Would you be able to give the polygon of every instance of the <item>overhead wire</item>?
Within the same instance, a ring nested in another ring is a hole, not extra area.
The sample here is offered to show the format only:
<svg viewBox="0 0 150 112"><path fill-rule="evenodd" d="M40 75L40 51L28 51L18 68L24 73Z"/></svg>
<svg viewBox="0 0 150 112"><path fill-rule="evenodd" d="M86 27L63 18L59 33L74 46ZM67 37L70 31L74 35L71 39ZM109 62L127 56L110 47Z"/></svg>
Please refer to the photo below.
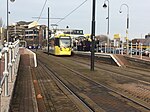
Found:
<svg viewBox="0 0 150 112"><path fill-rule="evenodd" d="M84 1L78 6L73 10L64 17L57 22L56 24L60 23L61 21L65 19L74 12L88 1L86 0Z"/></svg>
<svg viewBox="0 0 150 112"><path fill-rule="evenodd" d="M45 0L45 2L42 9L37 21L38 23L40 19L42 14L47 2L47 0Z"/></svg>
<svg viewBox="0 0 150 112"><path fill-rule="evenodd" d="M61 21L65 19L78 9L88 1L86 0L84 1L74 9L69 13L57 22L56 24L60 23ZM40 14L37 21L38 23L40 19L46 5L47 1L48 0L45 0L45 2L43 6Z"/></svg>

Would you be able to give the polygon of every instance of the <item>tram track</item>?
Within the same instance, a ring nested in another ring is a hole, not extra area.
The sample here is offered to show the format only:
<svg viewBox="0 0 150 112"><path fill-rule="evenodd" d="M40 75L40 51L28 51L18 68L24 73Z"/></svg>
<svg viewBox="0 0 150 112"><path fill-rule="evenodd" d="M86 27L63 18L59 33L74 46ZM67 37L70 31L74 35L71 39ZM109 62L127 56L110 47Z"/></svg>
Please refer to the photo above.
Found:
<svg viewBox="0 0 150 112"><path fill-rule="evenodd" d="M64 65L59 63L60 65L73 72L74 72L79 75L89 80L94 82L99 85L104 87L112 91L117 94L119 94L119 95L124 97L142 106L150 110L149 106L150 105L143 102L142 104L141 101L137 101L137 98L135 101L135 98L131 98L131 96L126 95L117 91L118 90L112 89L112 88L101 83L95 82L97 81L92 80L84 75L83 75L80 73L76 71L75 71L72 69ZM143 81L139 80L141 81L139 82L143 82ZM145 84L146 82L147 84L147 82L144 81ZM139 81L138 79L137 81ZM132 77L132 79L133 79L133 78ZM135 80L135 79L134 78L134 80ZM148 83L148 84L149 84L150 83Z"/></svg>
<svg viewBox="0 0 150 112"><path fill-rule="evenodd" d="M79 111L83 111L86 112L84 111L89 112L94 112L94 110L85 102L74 92L68 87L67 86L58 76L58 74L51 69L46 65L42 66L42 67L47 73L51 72L52 73L51 76L53 77L53 81L54 79L56 83L57 81L57 85L58 84L61 89L62 87L62 90L67 91L65 90L69 91L66 93L70 92L68 93L72 95L70 96L73 96L73 99L72 99L78 107L83 107L79 109L81 110Z"/></svg>
<svg viewBox="0 0 150 112"><path fill-rule="evenodd" d="M142 71L143 72L150 73L150 70L148 69L138 67L126 65L126 68L130 71L134 70L133 69L137 71L139 71L134 73L138 73ZM149 77L150 75L150 74L148 75Z"/></svg>
<svg viewBox="0 0 150 112"><path fill-rule="evenodd" d="M39 75L38 77L41 79L40 77L44 77L44 79L49 80L51 79L54 80L57 85L61 90L62 91L63 91L65 95L67 95L68 98L71 99L78 108L79 109L74 110L70 108L72 108L72 106L68 106L68 109L69 107L71 112L72 112L76 111L74 112L78 111L76 112L95 112L91 109L93 108L91 108L83 101L72 91L58 78L55 72L49 69L47 69L49 68L45 65L40 61L38 61L38 63L41 69L36 72L41 72L42 70L43 69L46 73L47 74L43 73L42 72L43 76ZM52 101L55 99L50 98L50 101L46 101L45 99L45 103L47 106L47 111L50 110L48 111L57 112L58 110L58 108L61 108L58 106L56 106L55 101ZM44 94L46 99L49 99L48 96L45 95L48 95L48 89L50 89L50 88L46 86L41 82L41 83L39 82L41 87L43 90L43 94ZM62 109L61 111L65 111L66 110ZM64 108L64 107L60 107L62 108ZM53 97L55 96L50 96Z"/></svg>
<svg viewBox="0 0 150 112"><path fill-rule="evenodd" d="M117 94L122 97L135 103L144 107L145 109L146 107L149 111L149 106L146 106L146 104L142 103L139 101L138 102L136 98L136 101L135 98L131 98L131 96L126 95L128 94L120 93L120 91L116 92L116 89L112 88L112 86L110 86L100 83L89 78L84 75L82 75L78 72L69 67L62 64L63 63L60 64L60 60L59 63L57 61L57 64L59 64L59 66L63 66L62 67L67 69L73 72L75 73L73 74L78 74L78 76L85 78L87 81L88 79L88 83L90 81L96 84L97 85L101 86L99 87L104 87L105 88L110 90L108 91L113 91L110 93ZM47 60L48 62L48 59Z"/></svg>
<svg viewBox="0 0 150 112"><path fill-rule="evenodd" d="M97 62L96 61L95 66L96 70L97 68L103 70L115 73L123 77L129 78L135 80L146 84L150 84L150 79L149 79L150 77L149 70L146 69L142 71L143 70L138 67L127 66L127 68L123 68L119 67L121 68L114 66L112 66L110 65ZM68 59L73 61L76 62L81 63L81 64L90 66L89 62L86 61L81 58L74 59L70 57L69 58L68 56L67 61ZM127 73L125 73L121 71L129 72Z"/></svg>
<svg viewBox="0 0 150 112"><path fill-rule="evenodd" d="M146 105L146 108L150 109L149 107L150 105L150 94L149 96L150 90L150 86L149 88L150 82L141 80L133 77L131 77L127 75L129 73L124 74L126 73L123 73L109 69L107 67L107 69L103 66L104 67L100 67L96 65L95 68L96 68L107 71L112 72L122 77L127 78L135 81L132 82L137 81L134 83L137 83L137 85L133 85L133 86L137 86L137 89L141 90L139 92L141 93L135 93L135 92L130 90L130 91L127 89L124 90L124 88L122 88L124 92L124 94L125 94L130 97L132 97L132 99L136 99L139 103L140 105L142 101L143 105L142 103L143 106ZM88 65L87 62L85 62L81 61L81 63L79 60L75 62L79 62L79 63ZM138 75L140 74L141 76L144 74L140 73L139 74L135 74ZM149 74L146 75L149 80ZM134 76L136 75L134 74L138 72L133 72L135 73L131 75L135 75ZM145 93L147 95L141 95ZM128 88L131 89L135 89L133 88ZM75 61L74 58L73 60ZM132 71L127 71L130 72ZM121 67L120 69L122 69ZM133 94L134 92L134 96ZM144 86L145 85L147 86ZM142 100L139 100L140 99Z"/></svg>

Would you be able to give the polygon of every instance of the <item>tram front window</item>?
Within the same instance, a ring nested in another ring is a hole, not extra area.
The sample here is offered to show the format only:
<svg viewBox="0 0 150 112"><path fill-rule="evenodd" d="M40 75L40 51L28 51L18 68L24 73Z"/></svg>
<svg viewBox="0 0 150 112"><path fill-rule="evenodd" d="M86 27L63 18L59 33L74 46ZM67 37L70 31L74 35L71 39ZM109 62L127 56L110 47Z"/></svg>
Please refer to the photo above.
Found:
<svg viewBox="0 0 150 112"><path fill-rule="evenodd" d="M70 47L71 45L71 41L70 37L66 38L60 38L60 47Z"/></svg>

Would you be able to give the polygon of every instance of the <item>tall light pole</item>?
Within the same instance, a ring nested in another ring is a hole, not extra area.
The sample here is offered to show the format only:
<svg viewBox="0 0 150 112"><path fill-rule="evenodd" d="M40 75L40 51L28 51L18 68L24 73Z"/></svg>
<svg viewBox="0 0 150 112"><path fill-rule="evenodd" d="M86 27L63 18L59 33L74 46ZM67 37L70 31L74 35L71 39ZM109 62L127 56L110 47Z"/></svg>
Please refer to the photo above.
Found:
<svg viewBox="0 0 150 112"><path fill-rule="evenodd" d="M109 27L110 23L110 21L109 17L110 19L109 14L109 0L105 0L104 3L103 8L108 8L108 15L106 19L108 20L107 29L107 45L109 48L109 31L110 27L109 29L110 25ZM108 2L108 6L107 7L106 2Z"/></svg>
<svg viewBox="0 0 150 112"><path fill-rule="evenodd" d="M120 7L120 8L119 12L122 13L121 7L122 8L124 6L128 7L127 8L127 20L126 23L127 21L126 32L126 38L127 50L127 55L129 53L128 50L129 52L128 39L128 35L129 23L129 6L126 4L122 4Z"/></svg>
<svg viewBox="0 0 150 112"><path fill-rule="evenodd" d="M95 40L95 10L96 4L96 0L93 0L92 13L92 27L91 38L92 42L91 55L91 71L94 71L94 54Z"/></svg>
<svg viewBox="0 0 150 112"><path fill-rule="evenodd" d="M9 1L8 0L7 1L7 42L9 42L9 38L8 35L9 37L8 33L9 34L8 30L9 26L9 12L10 14L9 9ZM14 0L9 0L12 2L16 1Z"/></svg>

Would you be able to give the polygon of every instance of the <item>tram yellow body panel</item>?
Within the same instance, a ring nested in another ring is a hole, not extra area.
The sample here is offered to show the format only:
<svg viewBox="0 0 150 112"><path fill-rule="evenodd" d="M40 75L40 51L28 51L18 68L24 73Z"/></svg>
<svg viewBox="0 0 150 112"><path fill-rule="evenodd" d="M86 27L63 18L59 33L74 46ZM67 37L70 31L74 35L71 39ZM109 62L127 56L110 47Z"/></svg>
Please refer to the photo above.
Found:
<svg viewBox="0 0 150 112"><path fill-rule="evenodd" d="M58 55L71 55L71 48L63 48L65 47L61 48L57 46L55 46L55 53L53 54Z"/></svg>
<svg viewBox="0 0 150 112"><path fill-rule="evenodd" d="M70 35L66 34L60 34L58 35L57 35L51 38L50 41L50 48L49 53L56 55L60 55L58 56L63 55L71 55L71 49L72 51L71 46L71 39Z"/></svg>

